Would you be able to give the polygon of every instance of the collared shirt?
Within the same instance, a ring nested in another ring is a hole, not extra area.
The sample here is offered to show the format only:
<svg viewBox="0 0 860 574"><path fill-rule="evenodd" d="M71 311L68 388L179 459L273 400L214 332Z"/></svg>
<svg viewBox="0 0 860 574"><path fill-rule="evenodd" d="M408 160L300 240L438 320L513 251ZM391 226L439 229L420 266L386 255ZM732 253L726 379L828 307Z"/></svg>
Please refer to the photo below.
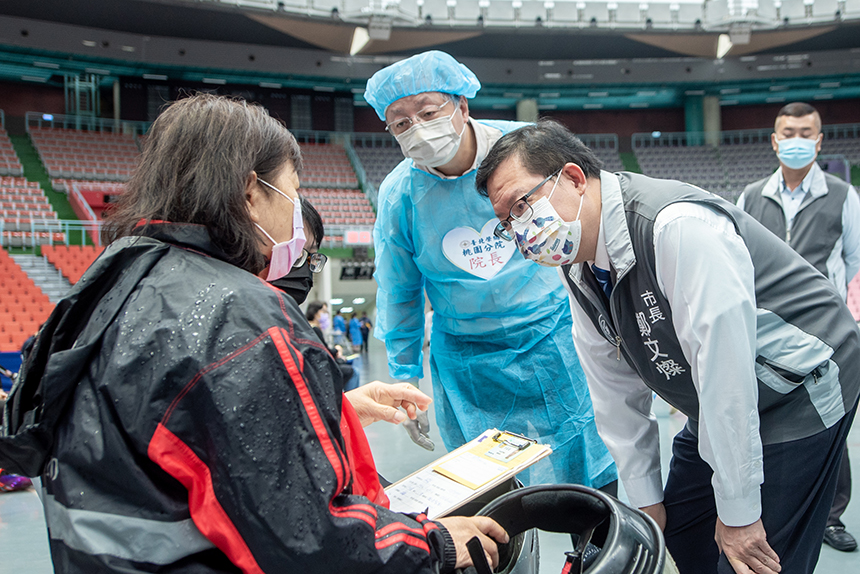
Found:
<svg viewBox="0 0 860 574"><path fill-rule="evenodd" d="M605 243L605 235L603 222L601 217L598 235L597 246L594 260L586 262L590 265L589 266L593 265L597 267L611 272L612 269Z"/></svg>
<svg viewBox="0 0 860 574"><path fill-rule="evenodd" d="M786 228L791 229L792 222L808 193L811 188L814 170L810 170L799 185L793 190L789 189L785 181L781 168L778 171L781 200L786 219Z"/></svg>
<svg viewBox="0 0 860 574"><path fill-rule="evenodd" d="M760 517L760 485L763 480L755 372L756 332L755 274L750 253L728 217L704 205L680 202L663 209L656 218L654 228L655 268L661 292L671 304L674 327L689 362L699 398L699 452L715 472L713 479L718 515L729 526L749 525ZM580 306L572 301L576 350L589 384L598 429L615 461L631 504L642 507L663 501L658 424L651 410L653 393L626 361L617 359L617 350L596 328ZM617 178L613 174L601 172L602 213L600 234L595 260L609 261L609 244L618 245L627 232Z"/></svg>
<svg viewBox="0 0 860 574"><path fill-rule="evenodd" d="M860 269L860 198L855 188L851 186L846 197L842 213L842 236L834 247L827 264L828 276L843 297L847 297L847 286ZM823 171L816 162L812 167L799 186L792 192L787 192L781 167L770 177L763 192L780 203L786 218L786 229L791 231L793 220L810 195L814 198L828 193ZM737 206L744 210L745 204L745 196L742 192L737 201Z"/></svg>
<svg viewBox="0 0 860 574"><path fill-rule="evenodd" d="M474 161L471 166L464 173L468 173L476 169L487 155L489 150L501 136L501 132L497 129L487 126L475 121L470 117L467 125L471 125L475 134L477 147ZM415 163L415 167L443 179L456 179L464 175L448 175L444 174L433 167L425 166Z"/></svg>

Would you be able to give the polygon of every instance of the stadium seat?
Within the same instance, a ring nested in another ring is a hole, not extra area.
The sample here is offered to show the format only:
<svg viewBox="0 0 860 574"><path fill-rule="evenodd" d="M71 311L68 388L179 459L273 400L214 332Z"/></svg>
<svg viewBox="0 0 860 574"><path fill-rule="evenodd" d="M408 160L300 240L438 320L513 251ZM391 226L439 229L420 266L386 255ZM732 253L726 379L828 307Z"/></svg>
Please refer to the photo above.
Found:
<svg viewBox="0 0 860 574"><path fill-rule="evenodd" d="M0 351L17 351L28 337L36 333L53 308L47 295L43 293L4 249L0 249Z"/></svg>
<svg viewBox="0 0 860 574"><path fill-rule="evenodd" d="M104 248L99 246L79 246L53 245L53 246L42 246L42 254L53 266L57 268L66 279L73 284L77 282L86 270L100 254Z"/></svg>

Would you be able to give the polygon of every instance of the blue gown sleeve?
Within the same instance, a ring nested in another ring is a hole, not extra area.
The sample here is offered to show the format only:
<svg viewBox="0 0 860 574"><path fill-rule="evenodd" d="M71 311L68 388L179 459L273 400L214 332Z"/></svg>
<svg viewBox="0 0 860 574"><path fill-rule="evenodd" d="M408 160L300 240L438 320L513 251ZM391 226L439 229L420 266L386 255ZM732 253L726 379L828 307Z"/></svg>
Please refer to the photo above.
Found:
<svg viewBox="0 0 860 574"><path fill-rule="evenodd" d="M412 219L409 170L401 164L381 183L379 197L379 209L374 231L375 261L376 270L374 276L378 285L377 298L377 324L373 334L385 343L390 375L398 380L423 377L423 357L422 348L424 329L424 276L413 259L417 248L413 243L411 229Z"/></svg>

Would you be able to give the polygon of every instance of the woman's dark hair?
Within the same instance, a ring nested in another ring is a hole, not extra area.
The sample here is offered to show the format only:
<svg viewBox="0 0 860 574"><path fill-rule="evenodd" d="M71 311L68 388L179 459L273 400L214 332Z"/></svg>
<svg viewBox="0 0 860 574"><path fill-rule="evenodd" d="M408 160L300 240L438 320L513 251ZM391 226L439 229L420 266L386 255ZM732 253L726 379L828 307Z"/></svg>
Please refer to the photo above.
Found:
<svg viewBox="0 0 860 574"><path fill-rule="evenodd" d="M318 312L323 308L324 304L318 301L316 301L308 304L305 314L308 321L312 321Z"/></svg>
<svg viewBox="0 0 860 574"><path fill-rule="evenodd" d="M598 178L603 165L600 159L571 132L567 128L553 120L541 119L537 123L528 125L508 133L497 141L479 167L476 177L476 188L481 195L488 196L487 183L489 178L502 163L511 156L517 156L526 170L530 173L544 177L559 171L567 163L574 163L582 169L587 178Z"/></svg>
<svg viewBox="0 0 860 574"><path fill-rule="evenodd" d="M255 274L265 268L266 262L260 251L260 237L248 210L245 191L252 172L268 182L284 167L290 164L300 175L302 162L299 146L291 133L262 107L240 100L204 94L200 94L175 102L168 106L152 125L145 142L139 164L119 201L106 219L102 234L105 244L133 233L139 222L156 220L205 226L215 247L224 253L228 262ZM274 192L261 185L260 190L268 195Z"/></svg>
<svg viewBox="0 0 860 574"><path fill-rule="evenodd" d="M301 208L303 220L305 227L306 236L312 235L314 240L312 244L309 243L308 247L319 247L323 240L325 232L323 221L319 213L309 200L300 195Z"/></svg>

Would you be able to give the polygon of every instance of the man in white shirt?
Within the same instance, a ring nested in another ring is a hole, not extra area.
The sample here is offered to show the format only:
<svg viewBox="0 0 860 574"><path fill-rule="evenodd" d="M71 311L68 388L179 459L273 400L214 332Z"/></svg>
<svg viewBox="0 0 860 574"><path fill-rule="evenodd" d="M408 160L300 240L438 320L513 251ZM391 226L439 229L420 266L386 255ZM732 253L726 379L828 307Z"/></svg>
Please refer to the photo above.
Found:
<svg viewBox="0 0 860 574"><path fill-rule="evenodd" d="M784 106L777 115L771 143L780 161L780 167L770 176L747 186L736 204L785 241L835 285L844 300L847 295L847 286L860 269L860 200L853 186L834 176L824 172L815 161L822 144L821 118L817 110L807 103L795 102ZM844 450L835 497L824 534L824 541L838 551L854 551L858 544L839 519L850 501L851 487L850 464L847 445Z"/></svg>
<svg viewBox="0 0 860 574"><path fill-rule="evenodd" d="M860 333L836 289L787 245L737 207L692 185L626 173L605 173L593 153L560 124L543 121L502 136L481 165L476 180L478 190L489 197L500 220L497 235L514 240L525 258L560 269L571 299L575 345L591 390L598 430L614 457L631 503L651 515L664 530L667 545L682 573L813 572L833 493L842 450L860 392ZM657 424L650 407L655 392L688 416L688 424L675 439L669 477L664 489L661 474Z"/></svg>

